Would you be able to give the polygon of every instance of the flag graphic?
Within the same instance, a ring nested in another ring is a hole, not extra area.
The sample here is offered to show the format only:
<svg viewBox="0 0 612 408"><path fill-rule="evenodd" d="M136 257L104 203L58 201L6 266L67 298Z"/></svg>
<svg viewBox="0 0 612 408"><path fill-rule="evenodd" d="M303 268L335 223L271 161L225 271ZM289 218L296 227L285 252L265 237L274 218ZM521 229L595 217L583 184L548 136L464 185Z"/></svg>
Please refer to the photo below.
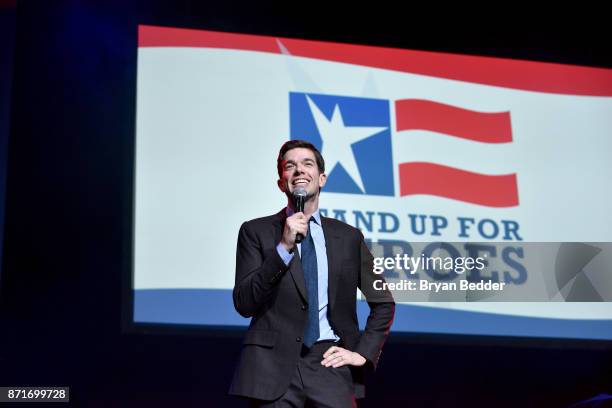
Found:
<svg viewBox="0 0 612 408"><path fill-rule="evenodd" d="M329 179L324 191L329 192L395 196L392 163L392 141L394 137L410 137L410 130L425 130L463 139L472 143L512 143L512 132L509 112L483 113L427 100L411 99L396 100L393 104L389 100L291 92L289 97L291 138L308 140L318 147L330 162L327 168ZM438 163L420 162L404 162L398 159L399 196L420 195L431 195L489 207L513 207L519 204L516 174L493 175L476 173ZM396 135L391 136L391 105L395 108Z"/></svg>

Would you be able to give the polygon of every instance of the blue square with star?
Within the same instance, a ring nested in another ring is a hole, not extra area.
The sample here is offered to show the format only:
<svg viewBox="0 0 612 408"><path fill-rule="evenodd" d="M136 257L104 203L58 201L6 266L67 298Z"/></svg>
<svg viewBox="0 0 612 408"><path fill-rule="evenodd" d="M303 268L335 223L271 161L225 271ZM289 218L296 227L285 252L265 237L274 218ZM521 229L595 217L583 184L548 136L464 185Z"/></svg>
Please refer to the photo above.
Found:
<svg viewBox="0 0 612 408"><path fill-rule="evenodd" d="M310 142L320 150L325 160L328 179L323 191L330 192L390 196L394 196L393 164L392 155L390 113L390 104L388 100L345 96L289 92L290 118L290 140L302 139Z"/></svg>

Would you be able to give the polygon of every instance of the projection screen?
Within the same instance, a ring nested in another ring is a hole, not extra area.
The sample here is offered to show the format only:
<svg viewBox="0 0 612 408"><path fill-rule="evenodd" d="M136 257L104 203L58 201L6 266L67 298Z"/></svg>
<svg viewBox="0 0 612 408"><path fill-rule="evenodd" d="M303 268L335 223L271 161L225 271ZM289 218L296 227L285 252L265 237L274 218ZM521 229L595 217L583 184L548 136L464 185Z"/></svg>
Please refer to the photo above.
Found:
<svg viewBox="0 0 612 408"><path fill-rule="evenodd" d="M276 185L278 148L289 139L307 139L320 149L326 161L328 181L320 196L321 215L339 219L361 229L374 256L390 256L432 242L472 243L497 246L489 255L500 262L515 286L531 283L543 273L519 257L515 249L539 243L607 243L612 241L611 189L612 169L612 70L535 62L165 27L139 26L133 233L133 323L244 327L250 322L235 312L232 301L237 233L243 221L279 212L287 201ZM396 332L589 339L612 339L612 308L601 291L610 291L608 255L592 255L582 266L582 278L569 279L557 288L559 299L546 301L399 301L392 330ZM578 284L594 293L596 301L578 301L569 295ZM360 324L369 311L366 301L358 301ZM599 262L604 274L596 279L587 271ZM514 250L514 257L502 257L506 248Z"/></svg>

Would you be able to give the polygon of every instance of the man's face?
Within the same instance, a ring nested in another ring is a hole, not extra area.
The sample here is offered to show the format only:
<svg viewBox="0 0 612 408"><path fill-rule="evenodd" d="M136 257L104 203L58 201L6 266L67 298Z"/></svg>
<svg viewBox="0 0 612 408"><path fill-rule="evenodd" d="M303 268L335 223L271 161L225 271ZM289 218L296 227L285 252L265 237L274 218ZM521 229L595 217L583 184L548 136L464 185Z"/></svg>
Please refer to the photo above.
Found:
<svg viewBox="0 0 612 408"><path fill-rule="evenodd" d="M281 190L290 197L297 188L304 188L310 198L319 194L319 189L325 185L326 179L326 175L319 172L314 153L310 149L298 147L287 151L282 162L282 170L281 177L278 181L278 185Z"/></svg>

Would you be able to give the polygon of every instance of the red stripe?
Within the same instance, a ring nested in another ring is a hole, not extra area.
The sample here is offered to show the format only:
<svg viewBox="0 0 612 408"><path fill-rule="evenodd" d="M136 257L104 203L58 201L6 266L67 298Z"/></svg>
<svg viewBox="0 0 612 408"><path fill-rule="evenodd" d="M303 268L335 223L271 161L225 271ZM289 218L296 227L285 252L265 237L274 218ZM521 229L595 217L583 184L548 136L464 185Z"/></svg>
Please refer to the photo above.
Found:
<svg viewBox="0 0 612 408"><path fill-rule="evenodd" d="M221 48L279 53L279 49L275 38L254 35L238 34L188 29L156 27L139 25L138 47L190 47Z"/></svg>
<svg viewBox="0 0 612 408"><path fill-rule="evenodd" d="M492 207L512 207L519 205L516 174L500 175L488 175L470 172L450 167L424 162L412 162L399 164L400 196L421 194L439 196L466 202Z"/></svg>
<svg viewBox="0 0 612 408"><path fill-rule="evenodd" d="M515 89L562 94L600 96L612 96L612 69L607 69L505 59L397 49L357 45L279 38L292 55L397 71ZM222 48L280 53L275 37L223 33L210 31L144 26L139 26L139 47L201 47Z"/></svg>
<svg viewBox="0 0 612 408"><path fill-rule="evenodd" d="M426 100L406 99L395 101L397 124L397 131L417 129L428 130L477 141L491 143L503 143L512 141L512 133L509 112L489 113L477 112Z"/></svg>

